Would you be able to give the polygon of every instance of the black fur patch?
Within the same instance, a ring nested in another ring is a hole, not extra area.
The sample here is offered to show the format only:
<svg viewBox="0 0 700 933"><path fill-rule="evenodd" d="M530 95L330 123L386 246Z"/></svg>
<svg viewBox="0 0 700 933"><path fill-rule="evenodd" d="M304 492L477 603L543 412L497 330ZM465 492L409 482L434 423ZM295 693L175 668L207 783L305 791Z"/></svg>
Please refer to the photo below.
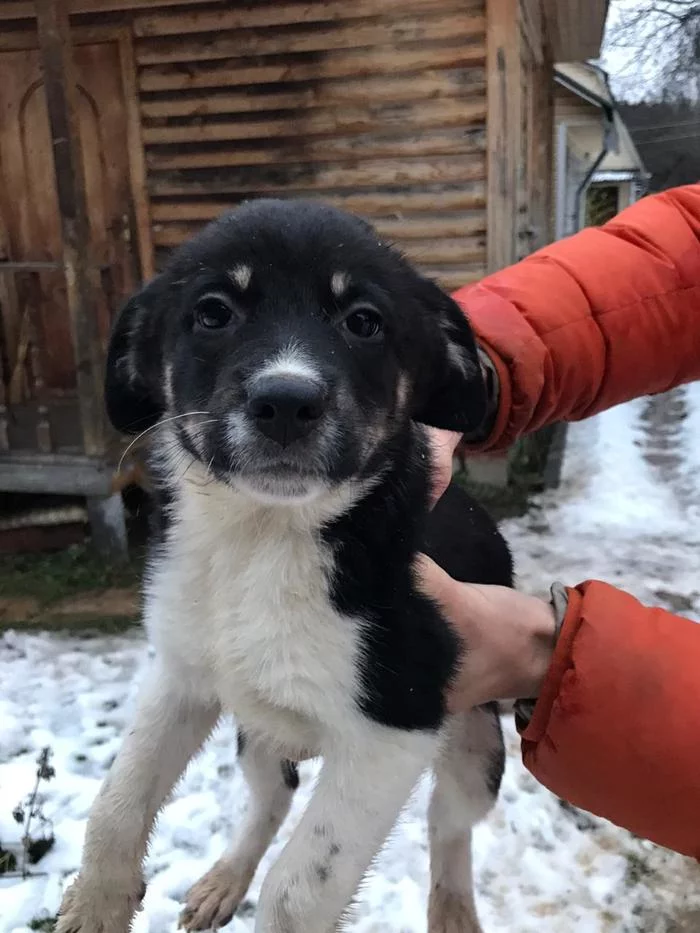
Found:
<svg viewBox="0 0 700 933"><path fill-rule="evenodd" d="M494 752L486 770L485 779L487 788L490 794L495 798L498 796L504 774L506 757L504 744L502 738L502 731L498 707L498 703L492 703L483 708L492 713L500 738L497 749Z"/></svg>
<svg viewBox="0 0 700 933"><path fill-rule="evenodd" d="M340 612L366 620L361 672L362 692L357 701L364 713L382 724L405 729L438 729L445 715L445 693L458 661L460 646L454 633L432 602L417 590L410 566L416 552L423 550L458 580L512 585L512 566L509 551L490 516L453 483L433 512L428 512L429 463L422 437L417 433L394 440L393 449L385 455L393 465L373 491L352 510L324 529L324 538L332 546L337 559L336 570L330 582L332 600Z"/></svg>
<svg viewBox="0 0 700 933"><path fill-rule="evenodd" d="M286 759L281 761L281 768L285 786L291 790L296 790L299 785L299 776L297 763Z"/></svg>

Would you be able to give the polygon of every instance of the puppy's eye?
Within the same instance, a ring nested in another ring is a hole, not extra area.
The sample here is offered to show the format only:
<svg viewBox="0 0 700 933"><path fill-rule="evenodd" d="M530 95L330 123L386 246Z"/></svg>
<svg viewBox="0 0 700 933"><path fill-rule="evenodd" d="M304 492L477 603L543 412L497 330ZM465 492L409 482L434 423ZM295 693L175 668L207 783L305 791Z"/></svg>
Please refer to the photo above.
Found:
<svg viewBox="0 0 700 933"><path fill-rule="evenodd" d="M200 327L210 330L225 328L233 320L235 308L233 302L224 292L212 292L202 295L197 301L195 307L195 320Z"/></svg>
<svg viewBox="0 0 700 933"><path fill-rule="evenodd" d="M365 341L376 340L381 336L383 329L383 320L379 312L374 308L367 306L354 308L343 320L343 326L355 339Z"/></svg>

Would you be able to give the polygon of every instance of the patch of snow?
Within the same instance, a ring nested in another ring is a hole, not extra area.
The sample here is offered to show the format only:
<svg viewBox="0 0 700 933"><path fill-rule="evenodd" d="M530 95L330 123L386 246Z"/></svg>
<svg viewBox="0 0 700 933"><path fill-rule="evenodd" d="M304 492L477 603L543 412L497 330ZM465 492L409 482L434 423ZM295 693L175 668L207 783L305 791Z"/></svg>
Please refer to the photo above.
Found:
<svg viewBox="0 0 700 933"><path fill-rule="evenodd" d="M676 433L665 434L646 418L649 402L642 399L571 428L561 488L541 497L527 516L503 525L515 553L521 587L544 594L554 578L572 584L593 575L624 587L643 600L669 606L681 598L700 619L700 582L698 564L700 490L690 482L700 461L700 384L679 391L684 415ZM148 649L139 635L86 639L43 634L9 633L0 640L0 838L6 845L21 834L10 813L33 785L36 758L44 744L53 747L56 778L43 788L43 812L53 820L57 843L27 880L0 876L0 933L27 933L29 921L56 913L62 891L77 869L88 808L116 752L148 660ZM502 794L492 815L475 832L475 866L479 910L486 933L658 933L683 928L684 919L700 908L699 865L637 838L613 825L565 805L538 784L522 767L516 733L509 718L505 719L508 759ZM161 816L147 862L148 891L133 933L174 933L184 893L222 852L239 825L246 805L244 782L235 762L235 729L225 721L190 768ZM429 781L422 781L365 885L351 927L357 933L424 933L428 877L428 852L425 823ZM234 933L251 933L262 878L281 850L308 801L318 766L304 763L292 813L264 860L244 905L227 929ZM679 454L677 462L665 463L665 444Z"/></svg>

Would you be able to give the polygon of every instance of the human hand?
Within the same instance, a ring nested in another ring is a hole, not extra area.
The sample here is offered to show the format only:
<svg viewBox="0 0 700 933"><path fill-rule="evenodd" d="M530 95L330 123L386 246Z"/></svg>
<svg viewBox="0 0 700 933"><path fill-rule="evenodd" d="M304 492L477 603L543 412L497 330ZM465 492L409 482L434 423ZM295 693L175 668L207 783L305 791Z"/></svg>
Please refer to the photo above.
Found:
<svg viewBox="0 0 700 933"><path fill-rule="evenodd" d="M453 460L454 452L462 437L460 433L426 426L425 428L431 451L433 474L432 472L431 509L441 497L451 482L453 471Z"/></svg>
<svg viewBox="0 0 700 933"><path fill-rule="evenodd" d="M424 555L420 555L416 564L422 589L438 603L463 643L464 651L460 669L450 691L448 706L452 712L463 711L492 700L536 698L552 658L555 642L556 623L554 611L548 602L501 586L459 583Z"/></svg>

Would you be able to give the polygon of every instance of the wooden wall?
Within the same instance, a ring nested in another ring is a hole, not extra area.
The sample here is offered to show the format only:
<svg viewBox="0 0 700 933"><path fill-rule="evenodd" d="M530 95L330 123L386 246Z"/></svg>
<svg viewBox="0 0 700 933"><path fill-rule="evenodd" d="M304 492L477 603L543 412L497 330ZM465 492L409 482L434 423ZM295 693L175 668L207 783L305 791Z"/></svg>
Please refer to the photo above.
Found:
<svg viewBox="0 0 700 933"><path fill-rule="evenodd" d="M82 30L106 23L128 26L133 36L153 238L157 262L202 223L246 198L265 195L319 197L364 215L447 288L482 276L486 266L485 162L485 0L267 0L252 3L115 0L70 0L74 25ZM0 24L32 11L28 0L4 0ZM27 28L27 22L13 22L11 28Z"/></svg>
<svg viewBox="0 0 700 933"><path fill-rule="evenodd" d="M482 0L318 0L311 3L259 3L246 9L210 10L211 5L134 14L133 25L154 242L158 256L184 239L204 221L245 198L266 195L318 197L366 216L445 286L454 287L482 274L485 267L485 22Z"/></svg>
<svg viewBox="0 0 700 933"><path fill-rule="evenodd" d="M267 195L321 198L364 215L446 288L454 288L517 259L550 239L552 108L552 70L540 0L260 0L247 4L214 0L70 0L75 26L82 29L109 23L127 27L133 40L138 106L145 157L151 233L159 265L168 251L209 219L246 198ZM30 12L31 0L3 0L0 21Z"/></svg>
<svg viewBox="0 0 700 933"><path fill-rule="evenodd" d="M482 276L486 266L485 181L486 177L485 0L274 0L245 4L174 0L70 0L75 27L91 29L103 24L127 25L133 35L142 136L145 149L152 235L158 261L202 223L246 198L264 195L318 197L364 215L445 287L455 287ZM0 7L0 19L21 30L29 24L16 19L32 11L29 0L6 0Z"/></svg>
<svg viewBox="0 0 700 933"><path fill-rule="evenodd" d="M496 271L518 260L551 240L553 96L553 67L540 5L536 0L487 0L487 178L487 269Z"/></svg>

